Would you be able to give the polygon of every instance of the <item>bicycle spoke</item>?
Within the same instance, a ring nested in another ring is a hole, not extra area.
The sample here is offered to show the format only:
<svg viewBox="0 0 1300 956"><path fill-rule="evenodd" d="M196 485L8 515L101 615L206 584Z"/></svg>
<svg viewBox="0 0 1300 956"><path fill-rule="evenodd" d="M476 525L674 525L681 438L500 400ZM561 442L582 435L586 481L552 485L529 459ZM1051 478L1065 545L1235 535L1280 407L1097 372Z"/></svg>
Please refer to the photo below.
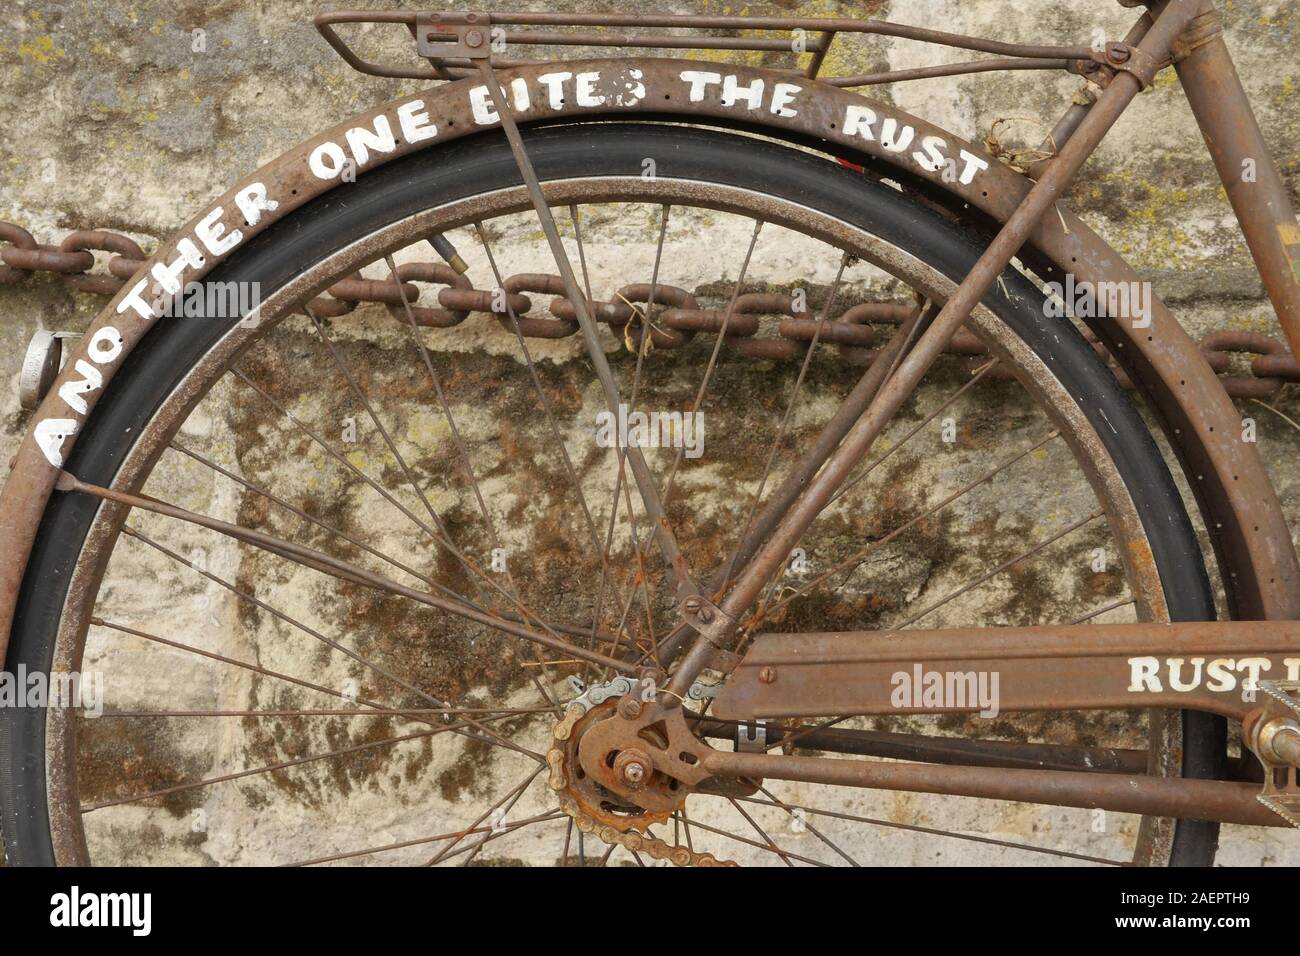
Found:
<svg viewBox="0 0 1300 956"><path fill-rule="evenodd" d="M812 338L807 349L785 410L774 437L768 449L764 466L755 490L751 497L746 517L735 545L731 551L732 559L723 575L719 591L725 591L730 583L736 557L739 553L741 545L751 529L777 454L784 441L790 420L795 409L807 372L830 310L835 302L850 256L845 252L841 257L835 279L818 317Z"/></svg>
<svg viewBox="0 0 1300 956"><path fill-rule="evenodd" d="M729 802L738 813L744 818L763 840L769 850L777 854L788 867L793 867L794 865L789 855L782 850L771 838L761 826L754 820L752 816L743 809L734 797L728 797Z"/></svg>
<svg viewBox="0 0 1300 956"><path fill-rule="evenodd" d="M327 532L403 571L444 596L461 602L485 614L488 609L413 568L409 565L367 544L356 537L313 516L301 508L248 480L224 468L210 459L173 441L168 447L204 465L210 469ZM570 625L553 624L554 631L575 636L588 636L590 631ZM492 609L492 613L514 623L525 624L524 618L509 610ZM602 633L596 636L603 642L612 643L613 638L609 635Z"/></svg>
<svg viewBox="0 0 1300 956"><path fill-rule="evenodd" d="M852 866L856 867L861 866L855 859L827 837L815 826L805 820L804 825L810 833L817 837L820 841ZM758 790L768 797L772 805L776 806L783 810L793 819L797 819L795 809L782 802L766 788L761 786Z"/></svg>
<svg viewBox="0 0 1300 956"><path fill-rule="evenodd" d="M206 778L195 782L157 789L146 793L100 802L82 807L81 812L85 814L101 809L190 791L217 784L250 777L324 760L337 758L409 741L438 735L468 726L467 721L455 724L388 738L278 762L242 771Z"/></svg>
<svg viewBox="0 0 1300 956"><path fill-rule="evenodd" d="M698 829L719 835L739 843L762 850L775 855L782 855L769 844L759 842L705 823L696 818L690 824ZM827 866L823 862L792 852L787 852L783 854L791 860L795 860L815 866Z"/></svg>
<svg viewBox="0 0 1300 956"><path fill-rule="evenodd" d="M1022 553L1000 564L985 574L948 594L923 610L907 618L897 629L905 629L943 605L987 581L1028 557L1038 553L1047 547L1102 516L1102 511L1096 510L1087 516L1076 521Z"/></svg>
<svg viewBox="0 0 1300 956"><path fill-rule="evenodd" d="M994 846L1113 866L1126 866L1131 864L1099 857L997 839L922 826L860 816L837 811L833 811L795 804L784 805L811 814L875 826L901 830ZM743 801L766 805L776 805L750 797L738 797Z"/></svg>
<svg viewBox="0 0 1300 956"><path fill-rule="evenodd" d="M316 433L237 369L232 367L230 372L250 387L333 458L349 470L401 512L460 563L473 579L488 586L513 603L511 596L457 548L446 536L435 531L394 498L390 493L331 447ZM546 627L546 622L538 621L539 625Z"/></svg>
<svg viewBox="0 0 1300 956"><path fill-rule="evenodd" d="M1112 603L1105 605L1071 621L1070 624L1079 624L1084 623L1110 611L1115 610L1121 607L1130 606L1135 604L1135 600L1131 597L1118 600Z"/></svg>
<svg viewBox="0 0 1300 956"><path fill-rule="evenodd" d="M214 652L152 634L129 626L92 616L91 624L221 663L343 700L352 700L342 691L308 681L246 661L242 661ZM354 699L358 705L373 708L373 713L380 716L399 717L426 712L431 713L462 714L474 711L452 707L425 709L394 708L360 696ZM533 754L506 742L497 742L472 732L465 735L486 743L494 743L533 756ZM127 716L106 711L102 716Z"/></svg>
<svg viewBox="0 0 1300 956"><path fill-rule="evenodd" d="M789 594L780 598L768 608L761 604L749 629L757 626L765 617L769 617L798 597L806 594L819 585L841 571L845 571L845 575L835 590L843 588L852 575L865 559L891 542L922 521L938 513L976 488L991 481L996 476L1059 436L1059 432L1054 430L1045 437L1021 452L1003 462L988 472L951 493L937 503L852 555Z"/></svg>
<svg viewBox="0 0 1300 956"><path fill-rule="evenodd" d="M579 478L555 418L550 401L542 384L530 350L522 333L509 295L505 295L505 302L508 318L526 364L534 390L538 397L553 441L562 459L570 484L574 489L595 550L600 556L602 583L608 574L608 548L601 548L597 528ZM504 280L490 242L480 223L475 223L475 230L488 262L497 288L504 289ZM600 615L600 601L594 610L591 637L593 650L596 644ZM610 655L616 653L617 644L611 643ZM619 640L621 636L616 634L614 640ZM583 265L585 277L585 256Z"/></svg>
<svg viewBox="0 0 1300 956"><path fill-rule="evenodd" d="M542 768L538 768L525 786L501 807L501 819L497 829L504 824L505 817L513 808L531 783L540 775ZM465 860L460 863L461 867L469 865L477 855L488 840L486 836L473 845Z"/></svg>
<svg viewBox="0 0 1300 956"><path fill-rule="evenodd" d="M232 593L238 598L270 614L357 663L438 707L448 706L445 702L432 695L309 626L206 570L195 568L180 555L129 526L123 526L124 533L138 540L175 561L188 567ZM518 749L515 744L498 738L497 743L507 749ZM491 731L475 722L471 721L477 728L494 737ZM542 755L529 752L537 760L543 760Z"/></svg>
<svg viewBox="0 0 1300 956"><path fill-rule="evenodd" d="M445 841L464 835L464 831L458 830L440 834L392 843L282 864L285 867L299 867L317 865L362 857L393 850L402 849ZM504 829L511 832L532 825L558 819L569 819L555 810L505 825ZM491 827L480 827L472 831L471 835L481 833L495 835Z"/></svg>
<svg viewBox="0 0 1300 956"><path fill-rule="evenodd" d="M705 396L709 387L737 305L764 222L760 219L755 219L753 231L725 312L708 361L695 396L689 410L693 413L701 410ZM674 481L684 455L684 448L678 448L664 485L663 496L666 501L670 497L674 486Z"/></svg>
<svg viewBox="0 0 1300 956"><path fill-rule="evenodd" d="M531 641L575 657L588 659L622 672L634 670L628 664L573 645L550 633L542 633L510 622L456 601L407 587L353 564L291 542L189 511L149 497L133 495L85 483L64 471L60 480L63 490L84 492L94 496L195 524L256 546L302 565L343 580L395 594Z"/></svg>
<svg viewBox="0 0 1300 956"><path fill-rule="evenodd" d="M625 452L617 440L615 450L618 463L618 471L615 484L615 499L611 507L611 531L617 515L617 496L621 487L626 503L631 544L636 560L635 566L631 570L633 595L619 601L622 608L618 633L622 634L629 608L639 584L646 616L647 640L652 648L655 644L649 577L646 567L643 548L638 539L638 525L625 475ZM669 220L670 206L663 205L646 310L644 316L634 304L627 302L632 311L629 323L634 319L639 319L640 334L631 393L628 407L636 409L645 357L654 340L650 317L656 299L663 248ZM571 206L570 211L589 299L591 294L580 224L575 207ZM596 607L601 604L605 587L605 579L603 575Z"/></svg>
<svg viewBox="0 0 1300 956"><path fill-rule="evenodd" d="M390 435L331 340L310 308L305 306L304 310L357 400L361 402L373 424L379 432L389 452L397 462L407 482L415 492L444 539L450 542L450 536L442 519L435 511ZM420 350L465 469L482 514L487 524L493 549L499 548L499 540L481 495L468 454L465 450L436 373L421 342ZM526 620L537 620L545 628L546 624L519 599L518 590L508 572L509 591L493 582L457 549L452 551L475 577L476 583L487 583L513 603ZM412 329L417 329L392 257L386 258ZM541 696L560 712L558 704L537 679L532 677L532 681ZM418 330L414 336L419 343ZM551 632L558 640L559 634Z"/></svg>
<svg viewBox="0 0 1300 956"><path fill-rule="evenodd" d="M489 832L481 842L486 843L501 839L524 828L550 822L558 822L568 818L559 811L548 814L541 814L515 824L504 824L494 832ZM445 859L452 859L471 851L473 847L463 846L445 855Z"/></svg>
<svg viewBox="0 0 1300 956"><path fill-rule="evenodd" d="M509 800L524 792L538 777L545 766L538 767L513 788L489 807L450 843L424 864L426 866L434 866L448 855L470 832L491 816L495 811Z"/></svg>
<svg viewBox="0 0 1300 956"><path fill-rule="evenodd" d="M982 366L974 372L969 380L956 390L905 434L901 440L872 461L857 475L850 477L832 497L830 502L831 506L851 489L867 477L881 464L905 445L913 437L936 418L996 367L999 360L995 359Z"/></svg>

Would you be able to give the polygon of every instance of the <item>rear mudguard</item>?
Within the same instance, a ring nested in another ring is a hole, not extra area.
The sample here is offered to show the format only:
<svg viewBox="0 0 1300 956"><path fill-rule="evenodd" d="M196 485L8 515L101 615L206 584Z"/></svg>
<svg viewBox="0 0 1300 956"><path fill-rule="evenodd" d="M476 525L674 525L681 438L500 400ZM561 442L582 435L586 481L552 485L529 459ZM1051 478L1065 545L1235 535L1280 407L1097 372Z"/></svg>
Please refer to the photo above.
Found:
<svg viewBox="0 0 1300 956"><path fill-rule="evenodd" d="M158 296L204 275L254 235L344 180L349 167L360 177L386 161L500 125L484 86L468 78L383 104L305 142L249 176L202 210L145 265L93 322L31 421L0 500L0 661L6 649L19 587L48 496L79 431L124 359L152 326ZM1005 223L1032 183L969 142L880 102L786 73L695 61L656 59L604 59L503 70L500 75L521 123L662 117L682 122L745 128L769 137L810 145L926 192L948 208ZM1216 551L1233 618L1286 619L1300 617L1300 571L1280 506L1254 444L1241 441L1241 417L1197 347L1164 304L1152 297L1148 316L1119 314L1096 320L1095 331L1152 404L1193 488ZM1129 283L1140 279L1116 252L1075 216L1063 210L1041 222L1020 258L1046 280Z"/></svg>

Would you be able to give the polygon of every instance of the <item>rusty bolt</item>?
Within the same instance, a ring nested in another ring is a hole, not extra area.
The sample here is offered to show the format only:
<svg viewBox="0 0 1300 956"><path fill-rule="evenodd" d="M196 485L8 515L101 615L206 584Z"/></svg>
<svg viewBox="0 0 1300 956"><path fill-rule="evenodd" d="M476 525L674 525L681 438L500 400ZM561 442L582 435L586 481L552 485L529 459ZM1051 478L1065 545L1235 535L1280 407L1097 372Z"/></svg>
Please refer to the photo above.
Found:
<svg viewBox="0 0 1300 956"><path fill-rule="evenodd" d="M464 39L466 46L473 48L477 48L483 45L483 34L478 30L470 30L465 35Z"/></svg>
<svg viewBox="0 0 1300 956"><path fill-rule="evenodd" d="M618 712L624 719L633 720L640 716L642 709L642 703L633 696L624 696L620 701L618 705Z"/></svg>
<svg viewBox="0 0 1300 956"><path fill-rule="evenodd" d="M1130 58L1131 52L1128 46L1122 43L1114 42L1107 45L1106 52L1109 59L1116 63L1126 63Z"/></svg>
<svg viewBox="0 0 1300 956"><path fill-rule="evenodd" d="M706 623L710 622L713 618L713 613L711 609L707 607L701 607L698 612L699 619Z"/></svg>
<svg viewBox="0 0 1300 956"><path fill-rule="evenodd" d="M764 684L771 684L776 681L777 675L776 669L770 666L765 666L760 670L759 677L760 682Z"/></svg>
<svg viewBox="0 0 1300 956"><path fill-rule="evenodd" d="M1084 60L1081 65L1082 72L1091 74L1096 72L1100 69L1101 65L1095 61L1091 60Z"/></svg>
<svg viewBox="0 0 1300 956"><path fill-rule="evenodd" d="M686 599L684 603L684 608L689 612L693 613L699 610L702 605L701 599L697 596L691 596Z"/></svg>
<svg viewBox="0 0 1300 956"><path fill-rule="evenodd" d="M646 783L653 770L653 766L649 755L642 751L634 749L630 749L621 752L615 760L613 769L618 778L627 786L632 789L638 789Z"/></svg>

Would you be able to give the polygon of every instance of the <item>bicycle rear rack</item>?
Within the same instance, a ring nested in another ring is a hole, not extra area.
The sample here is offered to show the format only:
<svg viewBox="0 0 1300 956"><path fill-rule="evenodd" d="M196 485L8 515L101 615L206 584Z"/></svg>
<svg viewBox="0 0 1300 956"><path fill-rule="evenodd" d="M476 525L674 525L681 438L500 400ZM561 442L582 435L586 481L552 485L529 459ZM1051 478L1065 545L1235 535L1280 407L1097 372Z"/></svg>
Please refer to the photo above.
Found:
<svg viewBox="0 0 1300 956"><path fill-rule="evenodd" d="M455 79L474 74L473 60L487 55L493 67L506 68L556 60L558 55L523 59L496 55L523 47L614 49L667 52L698 50L727 54L739 52L774 55L784 72L847 88L890 82L995 71L1024 70L1061 70L1082 74L1095 72L1105 61L1105 51L1090 47L1014 44L877 20L734 16L525 13L492 13L341 10L318 15L313 22L326 41L353 68L364 74L392 78ZM991 55L964 62L846 76L825 76L821 72L832 44L839 34L888 36ZM391 65L364 60L333 28L343 24L398 25L406 27L416 42L418 56L429 62L429 67Z"/></svg>

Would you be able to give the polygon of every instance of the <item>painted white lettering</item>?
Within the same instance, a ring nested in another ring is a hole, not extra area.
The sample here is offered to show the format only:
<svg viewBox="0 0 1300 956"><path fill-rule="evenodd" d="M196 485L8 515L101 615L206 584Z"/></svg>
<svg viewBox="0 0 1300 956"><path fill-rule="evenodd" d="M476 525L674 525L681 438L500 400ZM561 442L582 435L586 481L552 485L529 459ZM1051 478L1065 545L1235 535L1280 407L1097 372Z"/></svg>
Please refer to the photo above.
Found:
<svg viewBox="0 0 1300 956"><path fill-rule="evenodd" d="M1190 681L1183 681L1180 676L1185 659L1179 658L1168 658L1168 672L1170 689L1176 692L1189 692L1196 689L1200 685L1202 678L1202 670L1205 660L1199 657L1191 659L1192 673Z"/></svg>
<svg viewBox="0 0 1300 956"><path fill-rule="evenodd" d="M1159 659L1152 657L1129 658L1131 673L1130 684L1128 688L1130 692L1150 691L1159 694L1163 689L1157 675L1160 668Z"/></svg>
<svg viewBox="0 0 1300 956"><path fill-rule="evenodd" d="M169 265L162 262L156 263L151 270L153 277L167 294L174 295L183 287L180 278L187 266L194 269L200 269L206 263L192 239L182 237L177 243L178 258Z"/></svg>
<svg viewBox="0 0 1300 956"><path fill-rule="evenodd" d="M416 99L407 102L398 107L396 112L402 136L408 143L417 143L437 137L438 131L437 126L429 122L429 114L424 111L425 105L424 100ZM525 87L525 109L526 105L526 85Z"/></svg>
<svg viewBox="0 0 1300 956"><path fill-rule="evenodd" d="M484 84L471 89L469 95L472 115L476 125L490 125L499 122L499 116L491 103L489 90Z"/></svg>
<svg viewBox="0 0 1300 956"><path fill-rule="evenodd" d="M911 144L916 131L909 125L903 125L900 131L900 125L894 117L886 117L882 123L880 135L880 140L883 147L892 152L902 152Z"/></svg>
<svg viewBox="0 0 1300 956"><path fill-rule="evenodd" d="M342 147L332 141L321 144L314 149L310 155L308 164L311 172L320 179L325 180L337 178L347 164L347 157Z"/></svg>
<svg viewBox="0 0 1300 956"><path fill-rule="evenodd" d="M262 217L263 211L272 212L278 208L280 202L268 198L267 187L262 182L255 182L237 192L234 198L235 204L243 216L245 222L250 226L256 225ZM330 178L328 175L320 178Z"/></svg>
<svg viewBox="0 0 1300 956"><path fill-rule="evenodd" d="M87 345L87 353L93 361L101 365L113 362L122 352L122 338L120 333L115 327L105 326L96 331L90 339Z"/></svg>
<svg viewBox="0 0 1300 956"><path fill-rule="evenodd" d="M739 86L736 75L728 75L724 78L721 96L721 102L723 106L731 107L740 99L745 100L747 110L761 109L765 85L762 79L756 79L747 86Z"/></svg>
<svg viewBox="0 0 1300 956"><path fill-rule="evenodd" d="M547 89L549 107L553 110L559 110L563 108L564 102L564 96L563 83L573 77L573 73L565 71L549 73L541 75L536 79Z"/></svg>
<svg viewBox="0 0 1300 956"><path fill-rule="evenodd" d="M82 394L99 389L103 381L101 372L92 364L82 359L77 359L74 368L76 372L84 377L79 380L68 380L59 389L58 394L69 407L81 414L85 415L88 409L87 404Z"/></svg>
<svg viewBox="0 0 1300 956"><path fill-rule="evenodd" d="M988 162L962 148L959 155L965 162L958 181L963 185L969 185L974 179L977 173L988 168Z"/></svg>
<svg viewBox="0 0 1300 956"><path fill-rule="evenodd" d="M129 308L134 309L141 318L148 320L154 319L154 312L152 306L141 296L148 284L148 279L141 279L132 287L130 291L116 307L116 312L121 315Z"/></svg>
<svg viewBox="0 0 1300 956"><path fill-rule="evenodd" d="M375 118L373 130L362 127L355 127L346 131L345 138L358 167L366 166L370 159L370 150L387 154L395 150L396 143L388 117L381 114Z"/></svg>
<svg viewBox="0 0 1300 956"><path fill-rule="evenodd" d="M923 169L933 172L943 167L946 161L945 149L947 145L945 140L941 137L936 135L929 135L922 139L919 150L913 152L912 157Z"/></svg>
<svg viewBox="0 0 1300 956"><path fill-rule="evenodd" d="M846 110L843 126L843 130L846 135L859 136L868 141L874 141L874 136L871 127L877 122L878 116L871 108L855 105L849 105Z"/></svg>
<svg viewBox="0 0 1300 956"><path fill-rule="evenodd" d="M237 229L222 238L225 228L220 221L224 213L223 209L219 207L213 210L198 223L195 229L195 234L211 254L215 256L220 256L234 248L243 238L242 232Z"/></svg>
<svg viewBox="0 0 1300 956"><path fill-rule="evenodd" d="M63 441L78 431L78 423L72 419L53 418L40 420L34 428L34 439L48 462L55 468L61 468L63 464L61 450Z"/></svg>
<svg viewBox="0 0 1300 956"><path fill-rule="evenodd" d="M722 75L715 72L689 70L680 72L680 78L691 85L688 96L689 101L696 103L701 102L705 99L706 87L710 84L717 84L722 82Z"/></svg>
<svg viewBox="0 0 1300 956"><path fill-rule="evenodd" d="M1236 685L1236 678L1232 671L1236 663L1234 659L1225 658L1211 660L1207 665L1207 676L1206 689L1215 692L1231 691Z"/></svg>
<svg viewBox="0 0 1300 956"><path fill-rule="evenodd" d="M790 106L797 94L802 91L802 87L794 84L782 82L774 85L770 107L770 112L783 117L790 118L797 116L799 112Z"/></svg>
<svg viewBox="0 0 1300 956"><path fill-rule="evenodd" d="M601 74L597 72L578 73L575 78L576 94L576 102L579 107L587 108L598 107L605 104L605 97L595 92L596 86L599 82Z"/></svg>
<svg viewBox="0 0 1300 956"><path fill-rule="evenodd" d="M1256 687L1259 680L1261 672L1271 670L1271 662L1267 658L1257 657L1238 659L1237 664L1237 669L1246 673L1244 684L1251 687Z"/></svg>

